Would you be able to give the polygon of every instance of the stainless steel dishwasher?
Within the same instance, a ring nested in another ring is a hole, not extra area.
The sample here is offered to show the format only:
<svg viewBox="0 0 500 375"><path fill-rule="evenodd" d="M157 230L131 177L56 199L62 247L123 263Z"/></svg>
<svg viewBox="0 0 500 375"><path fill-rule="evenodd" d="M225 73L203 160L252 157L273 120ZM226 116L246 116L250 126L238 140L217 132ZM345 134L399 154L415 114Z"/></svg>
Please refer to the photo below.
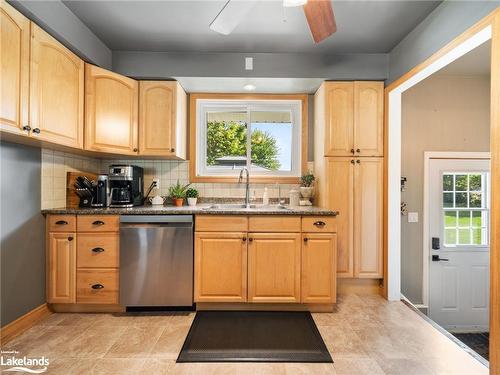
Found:
<svg viewBox="0 0 500 375"><path fill-rule="evenodd" d="M184 306L192 306L193 302L193 215L121 215L120 220L120 304L127 307Z"/></svg>

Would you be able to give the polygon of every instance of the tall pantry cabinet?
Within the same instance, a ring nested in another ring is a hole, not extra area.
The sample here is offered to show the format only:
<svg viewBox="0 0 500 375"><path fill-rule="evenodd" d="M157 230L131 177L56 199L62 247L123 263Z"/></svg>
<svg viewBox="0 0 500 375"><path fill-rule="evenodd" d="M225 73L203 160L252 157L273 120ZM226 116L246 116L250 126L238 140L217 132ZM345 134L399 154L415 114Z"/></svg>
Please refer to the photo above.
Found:
<svg viewBox="0 0 500 375"><path fill-rule="evenodd" d="M337 218L337 276L344 278L383 278L383 151L384 147L383 118L383 82L357 82L324 82L315 95L315 174L318 178L317 195L318 205L330 208L341 212Z"/></svg>

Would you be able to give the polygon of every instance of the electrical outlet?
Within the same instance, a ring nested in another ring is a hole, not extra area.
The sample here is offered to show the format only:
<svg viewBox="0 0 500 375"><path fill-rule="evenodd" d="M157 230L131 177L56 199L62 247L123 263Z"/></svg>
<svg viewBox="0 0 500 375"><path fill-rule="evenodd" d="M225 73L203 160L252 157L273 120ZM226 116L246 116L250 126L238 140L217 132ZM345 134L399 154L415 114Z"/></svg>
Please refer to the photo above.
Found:
<svg viewBox="0 0 500 375"><path fill-rule="evenodd" d="M417 223L419 220L418 215L419 217L418 212L408 212L408 222L411 223Z"/></svg>

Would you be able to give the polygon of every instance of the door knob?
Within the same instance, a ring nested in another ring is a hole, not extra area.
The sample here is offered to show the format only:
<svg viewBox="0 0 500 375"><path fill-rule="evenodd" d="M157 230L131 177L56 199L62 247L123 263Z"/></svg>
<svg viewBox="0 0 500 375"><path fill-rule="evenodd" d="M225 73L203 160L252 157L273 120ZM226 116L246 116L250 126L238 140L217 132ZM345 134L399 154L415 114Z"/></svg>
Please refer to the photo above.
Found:
<svg viewBox="0 0 500 375"><path fill-rule="evenodd" d="M432 255L432 261L449 261L449 259L442 258L441 259L439 255Z"/></svg>

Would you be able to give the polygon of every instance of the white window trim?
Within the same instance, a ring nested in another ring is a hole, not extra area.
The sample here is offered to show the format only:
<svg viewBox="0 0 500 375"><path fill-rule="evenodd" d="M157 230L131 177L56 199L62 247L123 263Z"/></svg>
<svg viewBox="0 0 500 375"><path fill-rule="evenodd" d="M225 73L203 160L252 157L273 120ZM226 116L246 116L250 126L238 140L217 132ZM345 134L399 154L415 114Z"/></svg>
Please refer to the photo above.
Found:
<svg viewBox="0 0 500 375"><path fill-rule="evenodd" d="M207 133L206 116L207 111L234 110L246 111L248 119L251 111L257 111L262 110L291 111L292 127L292 142L291 171L250 171L253 177L300 177L302 172L302 100L279 100L271 99L263 100L211 99L196 99L196 168L195 173L197 177L234 177L238 175L240 171L239 169L232 170L212 168L207 168L206 163L206 157L207 153L206 146ZM250 121L247 121L250 130L251 132L251 126ZM251 139L247 137L249 147ZM293 145L300 145L294 148Z"/></svg>

